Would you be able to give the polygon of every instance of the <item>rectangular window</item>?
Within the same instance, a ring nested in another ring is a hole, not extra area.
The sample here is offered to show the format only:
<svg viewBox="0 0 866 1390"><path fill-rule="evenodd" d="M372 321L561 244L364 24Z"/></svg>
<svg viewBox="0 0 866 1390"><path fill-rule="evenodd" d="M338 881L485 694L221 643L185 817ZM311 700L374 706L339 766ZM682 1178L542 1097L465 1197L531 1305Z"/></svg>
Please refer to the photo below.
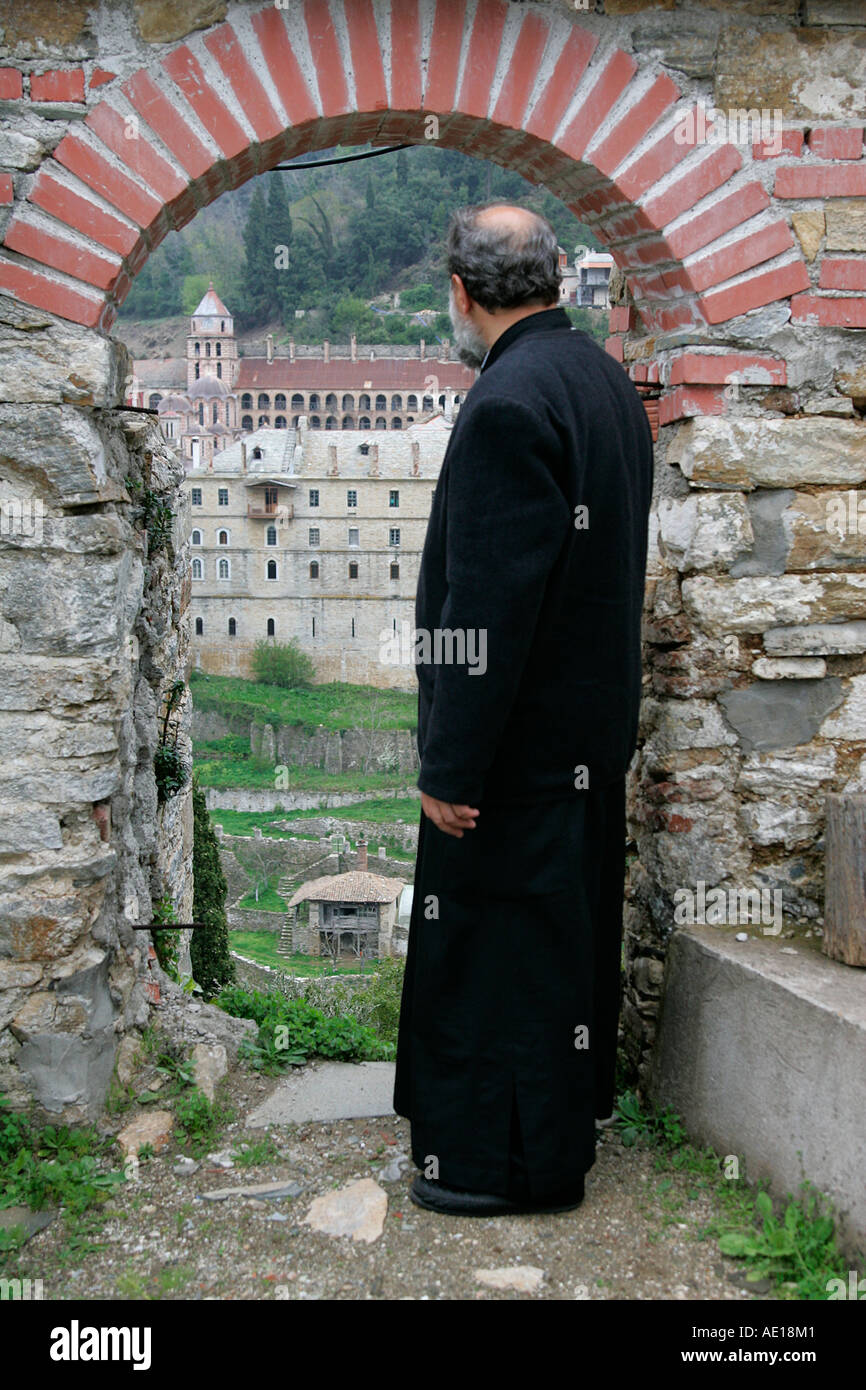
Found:
<svg viewBox="0 0 866 1390"><path fill-rule="evenodd" d="M347 507L352 508L357 507L357 491L353 489L349 489L347 492Z"/></svg>
<svg viewBox="0 0 866 1390"><path fill-rule="evenodd" d="M399 507L399 490L391 489L389 495L389 507Z"/></svg>
<svg viewBox="0 0 866 1390"><path fill-rule="evenodd" d="M319 507L319 489L310 489L309 494L309 507Z"/></svg>
<svg viewBox="0 0 866 1390"><path fill-rule="evenodd" d="M400 528L389 528L389 544L395 546L400 546Z"/></svg>
<svg viewBox="0 0 866 1390"><path fill-rule="evenodd" d="M348 535L348 542L350 548L358 548L360 543L359 538L359 528L349 528Z"/></svg>
<svg viewBox="0 0 866 1390"><path fill-rule="evenodd" d="M229 492L227 488L219 488L218 493L218 506L229 506Z"/></svg>
<svg viewBox="0 0 866 1390"><path fill-rule="evenodd" d="M202 488L191 488L191 501L194 506L202 506Z"/></svg>
<svg viewBox="0 0 866 1390"><path fill-rule="evenodd" d="M309 546L318 546L320 543L320 535L319 528L309 528Z"/></svg>

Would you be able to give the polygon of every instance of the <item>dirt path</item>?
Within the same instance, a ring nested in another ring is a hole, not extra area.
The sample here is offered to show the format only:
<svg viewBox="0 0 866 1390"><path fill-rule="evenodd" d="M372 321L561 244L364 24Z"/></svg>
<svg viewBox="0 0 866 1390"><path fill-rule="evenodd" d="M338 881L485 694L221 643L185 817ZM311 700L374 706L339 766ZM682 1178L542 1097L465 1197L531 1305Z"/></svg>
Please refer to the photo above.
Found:
<svg viewBox="0 0 866 1390"><path fill-rule="evenodd" d="M138 1182L124 1184L101 1212L90 1240L72 1251L61 1219L30 1239L5 1274L43 1280L45 1299L346 1299L350 1300L501 1299L715 1299L755 1301L754 1286L746 1286L742 1264L720 1255L714 1239L701 1239L701 1230L717 1212L716 1198L690 1173L656 1169L653 1151L626 1147L606 1128L581 1208L553 1216L472 1219L440 1216L415 1207L407 1195L415 1168L398 1157L409 1153L409 1124L401 1118L359 1119L247 1128L244 1120L277 1084L235 1071L224 1085L238 1117L209 1147L212 1153L258 1145L256 1165L224 1168L206 1157L188 1176L174 1171L183 1150L174 1144L166 1153L141 1163ZM388 1197L382 1233L369 1244L317 1231L303 1223L313 1199L362 1178L374 1179ZM235 1195L219 1201L204 1200L213 1189L271 1182L296 1183L299 1195L266 1200ZM505 1270L520 1287L494 1288L479 1280L476 1270Z"/></svg>

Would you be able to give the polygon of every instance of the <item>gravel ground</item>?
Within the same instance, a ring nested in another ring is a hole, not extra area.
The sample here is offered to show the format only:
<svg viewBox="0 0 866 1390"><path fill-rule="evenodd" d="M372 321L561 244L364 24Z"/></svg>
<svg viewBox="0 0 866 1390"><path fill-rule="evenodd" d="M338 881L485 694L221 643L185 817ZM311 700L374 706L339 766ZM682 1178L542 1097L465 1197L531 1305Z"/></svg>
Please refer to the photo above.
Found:
<svg viewBox="0 0 866 1390"><path fill-rule="evenodd" d="M700 1189L689 1173L656 1169L653 1151L623 1146L611 1129L602 1130L596 1163L587 1177L585 1201L577 1210L551 1216L467 1218L436 1215L415 1206L407 1195L415 1170L410 1159L400 1178L392 1181L397 1156L410 1150L409 1122L397 1116L245 1129L244 1119L275 1085L235 1070L220 1087L238 1117L210 1148L211 1153L236 1150L270 1136L275 1152L263 1163L226 1169L204 1158L195 1172L182 1176L172 1172L184 1150L174 1143L166 1153L141 1163L138 1182L123 1185L100 1212L92 1248L63 1252L69 1238L60 1219L33 1237L3 1272L7 1277L42 1278L45 1299L235 1299L462 1300L541 1299L742 1300L773 1296L745 1284L743 1264L720 1255L714 1239L701 1239L701 1229L717 1212L716 1197ZM368 1244L315 1231L302 1223L313 1198L365 1176L379 1182L389 1198L382 1236ZM297 1197L265 1200L234 1196L218 1202L201 1200L201 1195L217 1188L280 1181L300 1184ZM521 1267L544 1271L535 1292L490 1288L477 1281L475 1270ZM111 1122L115 1132L132 1117L129 1111Z"/></svg>

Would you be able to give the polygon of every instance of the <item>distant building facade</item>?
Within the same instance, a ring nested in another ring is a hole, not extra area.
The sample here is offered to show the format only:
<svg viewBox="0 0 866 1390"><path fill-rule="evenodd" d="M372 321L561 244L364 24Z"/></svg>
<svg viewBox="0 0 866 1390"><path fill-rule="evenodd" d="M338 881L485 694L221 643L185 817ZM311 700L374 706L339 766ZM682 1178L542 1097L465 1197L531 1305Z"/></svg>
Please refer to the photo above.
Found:
<svg viewBox="0 0 866 1390"><path fill-rule="evenodd" d="M569 264L566 251L560 246L559 255L561 279L560 290L560 302L562 306L568 305L606 310L610 308L609 289L610 275L615 266L614 258L610 254L583 248L576 257L574 264Z"/></svg>
<svg viewBox="0 0 866 1390"><path fill-rule="evenodd" d="M296 347L291 340L284 354L275 353L270 336L260 352L240 357L232 316L211 284L191 317L185 358L136 359L129 403L157 410L162 431L184 460L191 515L193 662L204 672L250 677L252 650L259 639L283 643L294 637L315 663L317 678L412 689L415 667L380 657L384 630L400 639L413 622L415 589L432 498L454 416L476 377L463 363L427 357L427 348L340 347Z"/></svg>
<svg viewBox="0 0 866 1390"><path fill-rule="evenodd" d="M416 347L359 346L353 338L346 346L297 347L291 338L287 347L276 351L270 335L260 351L240 357L232 316L211 285L191 317L185 358L135 359L128 404L158 410L162 430L190 467L207 466L242 435L264 428L292 429L306 416L310 430L404 430L442 410L450 416L459 407L476 374L458 361L448 360L448 344L443 345L444 359L429 356L424 341Z"/></svg>
<svg viewBox="0 0 866 1390"><path fill-rule="evenodd" d="M315 431L302 415L297 429L261 428L222 449L209 464L190 469L184 481L191 513L193 656L195 667L209 673L250 676L252 650L259 639L283 643L294 637L313 660L319 681L337 680L404 689L414 688L415 672L404 649L414 621L414 601L421 554L434 490L449 437L450 423L442 414L397 432Z"/></svg>

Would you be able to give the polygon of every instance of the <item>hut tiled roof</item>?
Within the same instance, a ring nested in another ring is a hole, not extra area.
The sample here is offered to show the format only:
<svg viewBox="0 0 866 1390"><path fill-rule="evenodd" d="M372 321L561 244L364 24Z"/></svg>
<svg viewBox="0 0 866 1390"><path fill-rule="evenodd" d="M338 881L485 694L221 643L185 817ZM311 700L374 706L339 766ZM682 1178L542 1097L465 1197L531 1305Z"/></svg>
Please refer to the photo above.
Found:
<svg viewBox="0 0 866 1390"><path fill-rule="evenodd" d="M379 875L366 871L353 870L342 874L320 877L304 884L293 894L287 906L292 907L305 900L351 903L382 903L397 900L405 885L403 880Z"/></svg>

